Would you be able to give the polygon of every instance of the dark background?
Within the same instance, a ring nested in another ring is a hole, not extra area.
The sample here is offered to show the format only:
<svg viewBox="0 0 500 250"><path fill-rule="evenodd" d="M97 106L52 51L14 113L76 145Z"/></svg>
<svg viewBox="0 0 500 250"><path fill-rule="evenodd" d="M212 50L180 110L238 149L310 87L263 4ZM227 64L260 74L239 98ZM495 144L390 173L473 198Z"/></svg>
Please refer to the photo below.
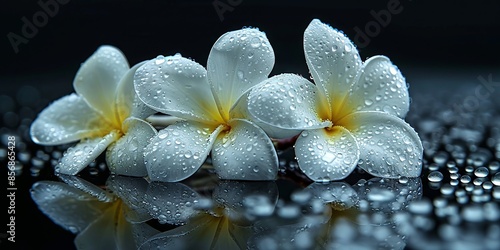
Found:
<svg viewBox="0 0 500 250"><path fill-rule="evenodd" d="M0 101L2 105L2 131L15 130L21 123L6 125L6 102L26 102L26 95L37 100L33 108L36 113L50 102L73 91L72 80L81 63L87 58L102 44L114 45L124 52L131 65L154 57L159 54L168 55L179 53L205 65L211 47L218 37L226 32L244 27L257 27L266 33L276 53L276 65L271 75L287 72L308 74L303 54L302 39L304 30L314 17L344 32L353 40L356 35L355 27L365 30L366 25L375 20L371 12L386 11L389 0L377 1L328 1L310 0L306 1L290 0L269 1L261 0L194 0L190 1L130 0L70 0L66 5L59 4L59 9L37 33L24 44L19 45L19 52L15 53L7 37L9 31L22 36L23 16L30 20L42 9L36 1L3 1L0 11ZM391 16L391 21L371 38L367 46L358 45L362 59L379 54L386 55L400 68L410 84L410 95L420 92L451 91L455 85L478 84L477 76L492 74L494 79L500 79L500 48L500 4L496 1L434 1L400 0L401 12ZM68 248L72 246L72 235L53 224L36 209L28 194L29 186L43 177L31 177L26 170L18 180L18 208L17 247L41 249ZM222 21L213 5L214 1L229 5L233 2L232 10L224 12ZM13 105L17 113L20 106ZM2 217L7 214L2 207Z"/></svg>
<svg viewBox="0 0 500 250"><path fill-rule="evenodd" d="M0 72L2 88L10 92L32 79L32 85L38 87L59 84L58 88L46 93L60 96L72 91L72 79L80 64L102 44L114 45L122 50L132 64L154 57L159 54L168 55L179 53L205 65L211 46L219 36L228 31L250 26L259 28L266 33L275 51L277 62L272 75L284 72L307 74L307 68L304 60L302 42L303 31L314 17L343 31L352 39L356 37L355 27L365 30L366 25L375 19L370 12L387 11L389 0L374 1L362 0L347 1L291 0L268 1L262 0L148 0L144 1L132 0L71 0L66 4L59 4L59 9L27 44L19 44L19 53L15 53L7 38L9 31L22 36L23 16L32 21L33 16L43 9L34 1L12 1L4 1L1 11L1 59ZM398 66L411 82L413 76L432 70L446 72L450 69L463 73L463 68L487 68L488 72L499 68L500 20L500 4L496 1L446 1L392 0L400 3L401 13L391 15L391 21L371 38L367 46L361 46L360 53L362 58L380 54L388 56ZM224 13L221 21L213 5L214 2L236 5Z"/></svg>

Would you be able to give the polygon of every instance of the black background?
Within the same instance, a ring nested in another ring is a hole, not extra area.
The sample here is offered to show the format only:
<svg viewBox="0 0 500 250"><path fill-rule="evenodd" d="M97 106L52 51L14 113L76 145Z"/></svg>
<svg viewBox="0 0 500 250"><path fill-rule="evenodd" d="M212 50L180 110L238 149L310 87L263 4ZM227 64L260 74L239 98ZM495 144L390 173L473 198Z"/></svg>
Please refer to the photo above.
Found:
<svg viewBox="0 0 500 250"><path fill-rule="evenodd" d="M59 9L27 44L19 44L19 52L15 53L7 37L10 32L22 35L23 17L30 19L42 9L36 1L10 1L3 1L0 10L0 96L5 95L15 98L20 95L20 90L28 86L35 88L47 103L72 92L72 80L81 63L101 45L108 44L118 47L125 53L131 65L154 57L159 54L168 55L179 53L205 65L211 47L218 37L226 32L244 27L257 27L266 33L276 53L276 65L271 75L287 72L292 72L307 75L307 68L303 55L302 38L304 30L314 17L344 32L352 40L356 35L355 26L363 30L367 24L375 20L370 11L380 12L387 9L388 0L378 1L357 1L281 0L277 1L253 0L232 1L222 0L167 1L153 0L140 1L136 0L70 0L67 4L59 5ZM379 54L386 55L398 66L411 84L410 94L425 85L445 92L451 84L469 83L477 85L476 77L480 74L493 74L493 80L500 69L500 13L500 4L496 1L434 1L400 0L401 13L392 15L389 24L381 29L360 52L362 59ZM18 205L18 247L30 246L36 249L72 248L72 235L53 224L37 210L27 194L31 184L40 179L31 177L27 174L19 178ZM213 6L213 2L236 3L232 10L223 13L222 21ZM422 81L433 75L433 81ZM2 218L7 212L2 209Z"/></svg>
<svg viewBox="0 0 500 250"><path fill-rule="evenodd" d="M72 79L80 64L102 44L114 45L122 50L132 64L154 57L159 54L168 55L180 53L205 65L212 44L223 33L245 27L257 27L266 33L275 51L277 62L272 75L284 72L307 74L307 68L304 60L302 42L303 31L314 17L343 31L352 39L356 36L355 27L365 30L366 25L375 19L370 12L387 11L389 0L377 1L327 1L311 0L307 1L289 0L272 1L258 0L193 0L189 1L173 0L127 0L123 1L113 0L66 0L67 4L59 4L59 9L27 44L19 44L19 53L15 53L7 37L9 31L22 36L23 16L30 20L42 9L36 1L4 1L1 16L1 64L2 88L8 91L15 91L5 86L18 86L32 79L35 86L51 86L60 82L58 88L46 93L58 96L72 92ZM411 81L416 68L443 70L456 69L486 67L491 71L499 68L500 20L500 4L496 1L444 1L392 0L400 3L402 10L399 14L394 14L386 27L382 27L378 35L370 38L370 43L359 50L362 58L380 54L388 56ZM213 5L214 1L227 4L236 3L232 10L224 12L222 21Z"/></svg>

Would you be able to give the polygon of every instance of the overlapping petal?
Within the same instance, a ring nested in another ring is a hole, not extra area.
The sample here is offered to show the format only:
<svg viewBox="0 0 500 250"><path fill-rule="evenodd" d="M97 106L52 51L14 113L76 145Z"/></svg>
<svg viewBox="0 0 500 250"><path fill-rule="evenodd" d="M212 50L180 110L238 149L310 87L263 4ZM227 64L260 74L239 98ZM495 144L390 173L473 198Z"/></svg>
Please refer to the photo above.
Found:
<svg viewBox="0 0 500 250"><path fill-rule="evenodd" d="M84 168L99 156L110 144L118 139L119 135L116 131L112 131L111 133L101 138L87 139L83 140L76 145L68 149L64 154L60 161L55 168L56 172L63 174L74 175L76 174Z"/></svg>
<svg viewBox="0 0 500 250"><path fill-rule="evenodd" d="M221 114L228 115L231 108L244 92L267 78L273 67L275 61L274 52L265 34L257 29L247 28L226 33L219 38L215 43L209 55L207 66L208 74L208 80L217 103Z"/></svg>
<svg viewBox="0 0 500 250"><path fill-rule="evenodd" d="M318 95L316 86L307 80L297 75L289 74L283 74L267 79L251 90L248 99L248 112L256 121L261 122L257 124L267 132L272 138L287 138L295 135L306 129L311 129L329 127L331 123L322 121L318 112L317 107L322 104Z"/></svg>
<svg viewBox="0 0 500 250"><path fill-rule="evenodd" d="M148 123L140 119L134 117L130 117L124 121L123 125L125 133L122 137L108 147L106 155L106 161L111 172L119 175L136 176L146 176L147 174L146 166L144 163L144 149L148 144L150 139L157 134L156 130Z"/></svg>
<svg viewBox="0 0 500 250"><path fill-rule="evenodd" d="M360 155L360 150L356 141L349 131L342 127L338 126L334 126L330 130L322 129L311 130L302 132L298 138L295 145L295 151L299 166L304 173L310 178L315 181L327 181L345 179L355 168Z"/></svg>
<svg viewBox="0 0 500 250"><path fill-rule="evenodd" d="M205 160L218 134L223 127L221 126L214 128L201 123L187 121L183 121L169 126L161 131L154 137L146 148L144 157L149 176L154 181L167 181L172 182L186 179L198 170Z"/></svg>
<svg viewBox="0 0 500 250"><path fill-rule="evenodd" d="M134 77L136 70L147 62L145 61L135 65L130 69L126 73L121 79L117 87L115 100L116 104L116 111L120 121L123 121L129 117L133 116L142 119L144 119L157 112L146 105L137 97L134 86Z"/></svg>
<svg viewBox="0 0 500 250"><path fill-rule="evenodd" d="M75 94L71 94L56 101L43 110L31 126L30 131L32 140L36 143L44 145L55 145L67 143L79 140L93 135L99 132L105 124L101 121L101 117L97 112L90 108L83 98Z"/></svg>
<svg viewBox="0 0 500 250"><path fill-rule="evenodd" d="M149 61L143 65L136 71L134 84L137 95L144 103L153 109L160 112L191 120L208 123L215 123L221 120L212 94L206 78L207 73L204 67L193 61L178 55L166 57L159 57Z"/></svg>
<svg viewBox="0 0 500 250"><path fill-rule="evenodd" d="M85 99L91 107L102 114L104 118L114 123L116 121L115 112L115 94L119 81L129 68L128 62L122 52L116 48L111 46L101 46L93 55L84 62L77 73L73 84L75 91Z"/></svg>
<svg viewBox="0 0 500 250"><path fill-rule="evenodd" d="M263 130L254 124L246 120L240 119L234 119L229 123L231 129L220 134L214 144L212 151L212 161L217 174L223 179L246 180L275 180L278 168L278 159L272 142Z"/></svg>
<svg viewBox="0 0 500 250"><path fill-rule="evenodd" d="M383 112L371 111L353 113L342 119L339 123L345 123L347 127L356 139L360 149L360 158L358 165L370 174L381 177L392 178L397 178L400 176L415 177L419 176L421 172L422 156L423 149L422 144L417 134L411 126L398 117L387 114Z"/></svg>
<svg viewBox="0 0 500 250"><path fill-rule="evenodd" d="M351 113L357 111L380 111L403 118L405 117L409 109L409 99L408 90L405 79L397 67L385 56L374 56L366 61L362 72L357 81L352 87L346 100L342 112L347 113Z"/></svg>
<svg viewBox="0 0 500 250"><path fill-rule="evenodd" d="M316 19L314 19L305 30L304 35L304 47L307 64L315 82L319 88L327 97L331 105L331 110L332 114L336 114L349 90L350 87L354 82L356 76L361 67L362 63L357 50L353 43L342 33Z"/></svg>

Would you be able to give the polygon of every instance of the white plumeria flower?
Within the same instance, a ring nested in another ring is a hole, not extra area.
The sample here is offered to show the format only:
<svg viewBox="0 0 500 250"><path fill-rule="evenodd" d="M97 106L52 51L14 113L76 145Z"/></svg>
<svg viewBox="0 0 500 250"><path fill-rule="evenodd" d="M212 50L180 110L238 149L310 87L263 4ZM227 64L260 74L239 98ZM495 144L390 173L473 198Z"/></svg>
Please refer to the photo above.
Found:
<svg viewBox="0 0 500 250"><path fill-rule="evenodd" d="M208 71L198 63L178 55L166 57L161 56L147 63L137 70L135 77L135 88L140 99L152 109L186 120L169 126L152 139L145 151L145 159L150 179L156 181L179 181L189 177L199 169L211 151L212 163L217 174L224 179L265 180L276 179L278 160L272 142L263 130L248 119L246 107L246 94L250 88L266 79L274 64L274 52L265 34L255 29L247 28L223 34L215 43L208 58Z"/></svg>
<svg viewBox="0 0 500 250"><path fill-rule="evenodd" d="M57 145L81 140L77 145L67 150L55 169L60 173L73 175L79 172L96 158L107 148L106 159L109 168L112 173L134 176L147 176L147 171L144 164L143 151L149 139L156 134L156 130L148 123L143 120L155 112L140 102L135 93L133 83L133 76L138 67L145 63L141 63L130 68L124 55L116 48L109 46L101 46L92 56L83 63L76 75L73 85L76 93L61 98L50 105L42 111L32 125L30 131L33 142L44 145Z"/></svg>
<svg viewBox="0 0 500 250"><path fill-rule="evenodd" d="M295 150L299 166L307 176L316 181L338 180L347 177L357 165L372 175L391 178L396 178L400 176L415 177L420 175L423 148L417 133L403 119L409 109L409 96L405 80L398 69L385 56L374 56L363 63L356 48L344 34L314 19L307 28L304 35L304 47L307 63L316 85L297 75L285 74L273 77L253 89L249 95L248 108L250 114L260 121L259 125L266 130L271 137L285 138L303 131L296 141Z"/></svg>

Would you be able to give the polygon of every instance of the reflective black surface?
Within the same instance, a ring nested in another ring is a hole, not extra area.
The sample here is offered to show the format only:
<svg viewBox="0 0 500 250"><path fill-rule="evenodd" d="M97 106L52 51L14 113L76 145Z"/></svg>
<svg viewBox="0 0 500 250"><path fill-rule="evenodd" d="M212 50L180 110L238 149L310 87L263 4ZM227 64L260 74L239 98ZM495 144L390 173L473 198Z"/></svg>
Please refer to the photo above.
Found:
<svg viewBox="0 0 500 250"><path fill-rule="evenodd" d="M160 54L169 55L179 52L204 65L211 46L222 33L246 26L258 27L266 33L275 50L277 62L272 75L288 71L308 76L302 48L303 31L312 18L318 18L345 32L352 40L357 36L356 27L363 28L375 18L371 13L386 10L388 1L327 1L279 1L271 3L244 0L220 19L211 1L109 1L73 1L61 6L57 14L15 53L7 37L8 32L20 33L23 25L22 17L32 18L41 8L36 2L10 1L2 9L2 41L0 111L0 163L7 167L8 136L16 136L16 244L7 244L6 226L0 233L1 249L75 249L75 244L91 246L124 242L130 247L176 246L180 248L214 248L226 244L232 247L267 249L328 249L332 248L387 249L499 249L500 185L498 178L500 151L500 123L498 93L500 76L497 4L490 1L446 3L415 1L400 1L403 11L391 17L391 22L364 46L355 40L363 58L379 54L387 55L401 70L410 85L411 109L406 119L418 132L423 142L425 159L421 179L377 180L357 170L343 182L313 184L299 172L290 150L281 153L282 169L278 181L263 183L219 181L208 169L180 184L149 183L145 180L125 177L110 177L101 157L77 177L56 177L52 168L68 146L42 147L32 143L28 133L29 126L40 110L54 100L73 91L71 83L80 64L101 44L112 44L122 49L133 64ZM9 224L8 203L4 203L1 216L3 225ZM58 190L66 190L64 195L50 196Z"/></svg>

